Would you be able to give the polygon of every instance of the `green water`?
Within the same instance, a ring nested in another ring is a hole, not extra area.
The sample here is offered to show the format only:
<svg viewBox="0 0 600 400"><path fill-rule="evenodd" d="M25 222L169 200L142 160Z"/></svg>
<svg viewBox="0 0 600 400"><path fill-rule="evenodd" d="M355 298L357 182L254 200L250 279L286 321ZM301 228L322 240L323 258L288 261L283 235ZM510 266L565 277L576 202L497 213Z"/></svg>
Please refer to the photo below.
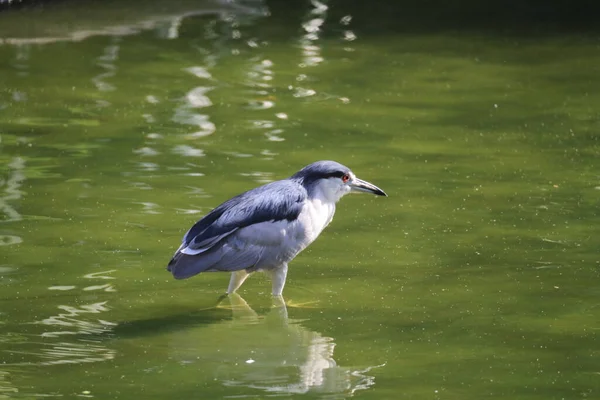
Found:
<svg viewBox="0 0 600 400"><path fill-rule="evenodd" d="M588 31L445 29L405 29L402 5L369 7L357 3L251 2L227 4L173 1L144 3L142 9L124 5L132 2L62 2L39 9L0 13L0 247L0 398L194 399L286 396L318 398L419 399L569 399L600 398L599 206L600 194L600 50L597 34ZM288 308L271 298L268 278L252 276L236 295L213 307L229 282L226 274L207 274L176 282L164 268L184 232L206 212L232 196L263 183L287 177L307 163L330 158L350 166L357 175L383 188L390 197L348 196L340 202L335 219L318 240L292 262L284 295Z"/></svg>

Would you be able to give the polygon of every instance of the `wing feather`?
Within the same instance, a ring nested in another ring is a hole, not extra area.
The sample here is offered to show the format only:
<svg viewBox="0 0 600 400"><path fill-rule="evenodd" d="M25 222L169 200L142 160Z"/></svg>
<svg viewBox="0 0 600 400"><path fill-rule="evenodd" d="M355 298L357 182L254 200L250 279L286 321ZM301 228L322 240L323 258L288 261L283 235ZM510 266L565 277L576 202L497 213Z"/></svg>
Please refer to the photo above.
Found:
<svg viewBox="0 0 600 400"><path fill-rule="evenodd" d="M178 278L186 278L201 272L215 270L233 271L252 267L260 261L267 248L276 244L268 241L277 241L278 224L269 223L286 220L291 221L298 217L307 196L306 190L296 182L284 180L268 184L241 194L220 205L196 223L186 234L180 247L169 264L168 269Z"/></svg>

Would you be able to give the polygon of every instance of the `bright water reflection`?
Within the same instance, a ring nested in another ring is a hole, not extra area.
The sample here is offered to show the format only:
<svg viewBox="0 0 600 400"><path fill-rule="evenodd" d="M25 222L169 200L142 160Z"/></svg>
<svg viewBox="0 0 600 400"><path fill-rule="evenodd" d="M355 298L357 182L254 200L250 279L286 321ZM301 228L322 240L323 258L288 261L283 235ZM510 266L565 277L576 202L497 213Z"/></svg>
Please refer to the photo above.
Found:
<svg viewBox="0 0 600 400"><path fill-rule="evenodd" d="M599 205L597 118L600 101L599 58L595 33L517 33L445 31L437 25L411 31L410 10L394 2L256 1L168 1L133 1L122 2L49 2L43 12L0 13L0 373L0 398L212 398L265 396L388 398L498 397L532 399L597 397L599 310L597 303ZM391 197L385 203L358 196L342 200L335 218L321 238L291 264L286 293L291 304L309 303L316 308L289 308L270 302L267 282L255 278L243 287L246 301L234 296L217 309L212 306L227 284L227 275L211 274L176 283L163 268L185 228L220 202L256 185L285 177L316 159L336 159L383 186ZM441 3L426 15L448 8Z"/></svg>
<svg viewBox="0 0 600 400"><path fill-rule="evenodd" d="M359 390L367 389L375 383L374 377L368 375L373 366L354 369L337 365L334 356L335 340L303 327L301 322L288 319L287 307L280 298L275 298L270 310L264 315L257 314L242 297L234 293L220 304L228 304L231 308L234 319L222 321L208 326L202 324L198 326L180 330L168 336L171 357L191 368L197 367L202 371L213 371L213 377L225 386L249 388L275 394L292 394L317 393L333 395L351 394ZM228 343L227 349L220 346L207 346L201 342L219 337L222 343Z"/></svg>
<svg viewBox="0 0 600 400"><path fill-rule="evenodd" d="M21 187L25 178L24 172L25 166L25 160L19 157L15 157L8 161L8 170L6 178L0 181L0 211L3 215L2 222L13 222L22 220L23 216L19 212L14 205L22 197L23 193ZM22 239L18 236L13 234L0 234L0 246L7 246L21 243Z"/></svg>

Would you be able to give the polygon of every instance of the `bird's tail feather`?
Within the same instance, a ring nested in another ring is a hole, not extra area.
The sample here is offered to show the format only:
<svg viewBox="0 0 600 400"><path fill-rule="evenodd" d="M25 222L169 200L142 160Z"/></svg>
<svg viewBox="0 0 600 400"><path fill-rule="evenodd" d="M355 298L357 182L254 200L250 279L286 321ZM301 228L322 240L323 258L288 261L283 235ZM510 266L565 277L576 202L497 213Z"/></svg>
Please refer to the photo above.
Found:
<svg viewBox="0 0 600 400"><path fill-rule="evenodd" d="M171 272L176 279L185 279L195 275L209 270L219 261L221 257L217 252L207 253L201 256L192 256L177 252L167 266L167 270Z"/></svg>

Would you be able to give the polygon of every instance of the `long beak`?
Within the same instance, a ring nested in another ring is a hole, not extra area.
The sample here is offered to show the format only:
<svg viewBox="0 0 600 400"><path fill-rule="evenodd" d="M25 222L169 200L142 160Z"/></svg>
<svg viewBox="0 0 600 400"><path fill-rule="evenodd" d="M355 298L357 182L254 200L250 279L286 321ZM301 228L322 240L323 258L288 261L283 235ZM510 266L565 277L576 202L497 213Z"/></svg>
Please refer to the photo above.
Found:
<svg viewBox="0 0 600 400"><path fill-rule="evenodd" d="M370 193L381 196L388 196L383 190L372 184L356 177L349 185L352 192L363 192Z"/></svg>

